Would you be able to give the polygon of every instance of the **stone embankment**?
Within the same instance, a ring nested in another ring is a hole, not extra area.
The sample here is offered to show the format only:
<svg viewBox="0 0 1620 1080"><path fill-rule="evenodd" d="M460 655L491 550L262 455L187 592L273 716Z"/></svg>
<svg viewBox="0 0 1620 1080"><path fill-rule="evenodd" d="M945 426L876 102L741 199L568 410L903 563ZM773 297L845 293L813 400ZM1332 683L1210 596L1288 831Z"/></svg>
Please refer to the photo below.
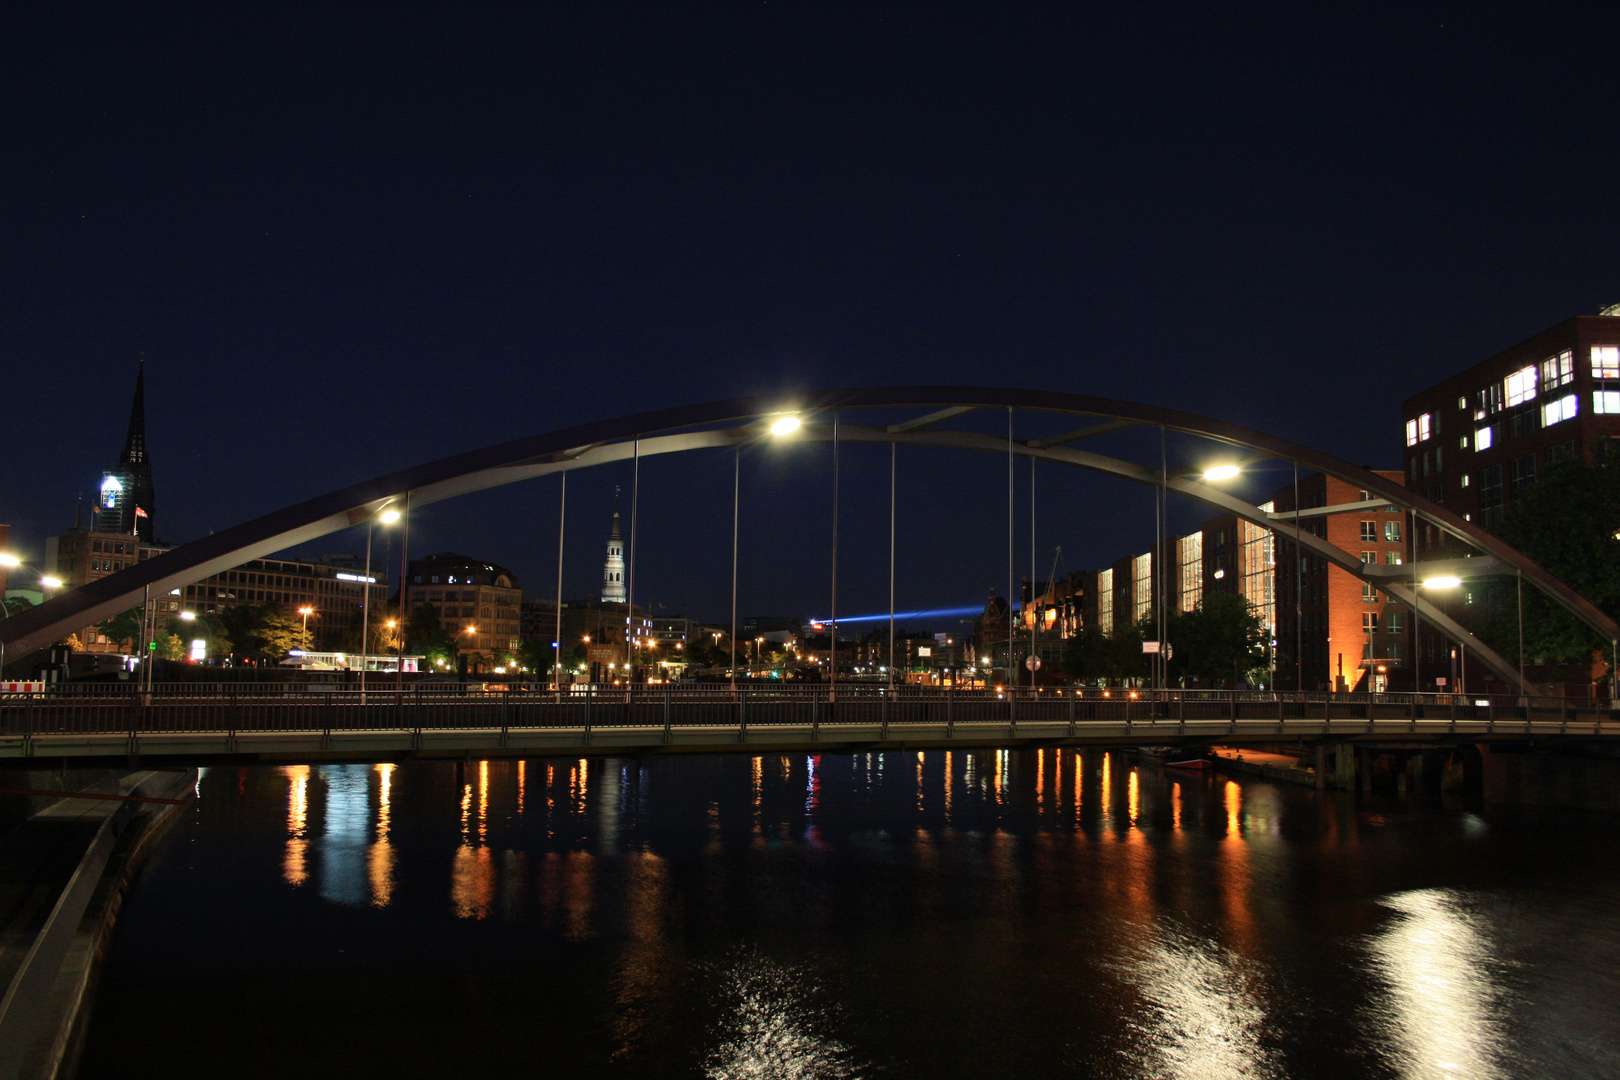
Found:
<svg viewBox="0 0 1620 1080"><path fill-rule="evenodd" d="M177 772L147 771L77 777L78 791L33 789L22 786L39 780L39 774L0 774L10 796L26 798L29 815L0 836L0 977L7 987L0 1003L0 1080L42 1080L71 1075L99 964L133 875L143 859L189 801L195 788L196 770Z"/></svg>

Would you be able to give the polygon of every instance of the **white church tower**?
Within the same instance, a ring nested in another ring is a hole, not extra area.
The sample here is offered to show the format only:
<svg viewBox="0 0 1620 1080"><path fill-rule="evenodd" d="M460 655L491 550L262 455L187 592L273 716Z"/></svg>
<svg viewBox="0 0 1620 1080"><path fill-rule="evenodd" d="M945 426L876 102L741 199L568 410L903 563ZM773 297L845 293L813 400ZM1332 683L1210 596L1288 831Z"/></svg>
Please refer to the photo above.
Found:
<svg viewBox="0 0 1620 1080"><path fill-rule="evenodd" d="M615 491L615 508L611 533L607 543L607 556L604 567L603 587L601 593L602 602L621 603L626 602L625 564L618 506L618 490L616 486Z"/></svg>

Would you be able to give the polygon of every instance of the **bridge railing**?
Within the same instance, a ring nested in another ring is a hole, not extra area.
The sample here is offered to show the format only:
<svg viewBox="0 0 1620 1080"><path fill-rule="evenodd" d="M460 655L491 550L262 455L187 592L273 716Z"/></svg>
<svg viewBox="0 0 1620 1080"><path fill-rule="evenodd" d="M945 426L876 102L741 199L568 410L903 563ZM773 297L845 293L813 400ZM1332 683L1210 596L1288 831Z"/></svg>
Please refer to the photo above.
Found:
<svg viewBox="0 0 1620 1080"><path fill-rule="evenodd" d="M852 683L803 685L693 686L680 684L564 687L560 693L541 684L418 683L400 689L382 679L362 690L356 685L312 683L160 683L147 690L123 683L68 684L37 693L0 696L0 735L284 732L385 730L568 729L655 728L812 729L856 724L886 732L921 725L1006 725L1012 734L1020 723L1068 722L1070 732L1087 723L1209 728L1221 722L1256 721L1376 724L1380 722L1487 722L1504 730L1591 725L1591 731L1620 719L1612 703L1497 695L1411 694L1065 688L968 689Z"/></svg>

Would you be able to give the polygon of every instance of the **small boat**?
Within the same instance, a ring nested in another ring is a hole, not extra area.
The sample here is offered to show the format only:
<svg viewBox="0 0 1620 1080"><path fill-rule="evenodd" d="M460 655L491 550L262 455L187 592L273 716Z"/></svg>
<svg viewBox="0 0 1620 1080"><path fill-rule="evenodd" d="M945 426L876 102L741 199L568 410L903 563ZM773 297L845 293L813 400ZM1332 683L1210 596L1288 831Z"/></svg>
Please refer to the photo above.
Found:
<svg viewBox="0 0 1620 1080"><path fill-rule="evenodd" d="M1164 763L1164 767L1191 770L1203 770L1209 768L1209 763L1205 760L1200 758L1181 761L1168 761Z"/></svg>

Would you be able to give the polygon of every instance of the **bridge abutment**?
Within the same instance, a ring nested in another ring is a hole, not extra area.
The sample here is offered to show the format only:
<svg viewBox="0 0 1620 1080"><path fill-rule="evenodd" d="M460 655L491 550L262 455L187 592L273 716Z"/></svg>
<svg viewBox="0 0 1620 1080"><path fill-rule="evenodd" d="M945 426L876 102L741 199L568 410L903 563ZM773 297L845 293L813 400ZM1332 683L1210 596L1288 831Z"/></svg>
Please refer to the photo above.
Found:
<svg viewBox="0 0 1620 1080"><path fill-rule="evenodd" d="M1483 793L1486 802L1620 813L1620 758L1596 749L1576 753L1480 746Z"/></svg>

